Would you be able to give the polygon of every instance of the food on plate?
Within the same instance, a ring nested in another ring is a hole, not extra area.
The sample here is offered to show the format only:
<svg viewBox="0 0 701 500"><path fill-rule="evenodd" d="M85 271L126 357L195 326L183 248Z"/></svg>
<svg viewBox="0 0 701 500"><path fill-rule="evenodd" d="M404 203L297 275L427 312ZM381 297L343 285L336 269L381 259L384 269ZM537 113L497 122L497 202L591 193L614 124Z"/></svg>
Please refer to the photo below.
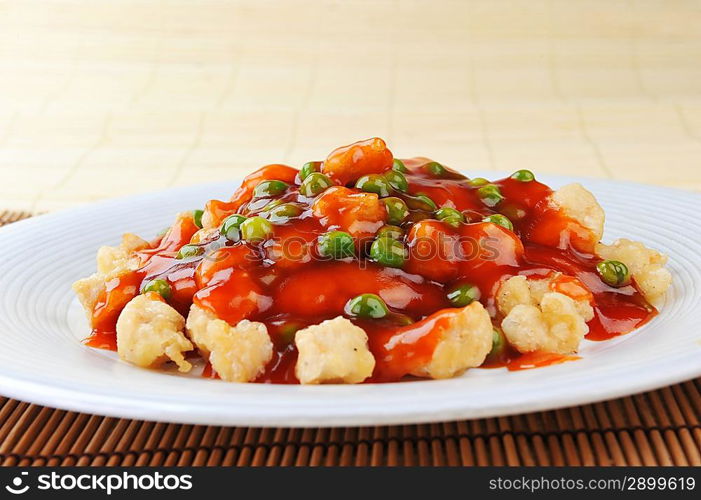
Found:
<svg viewBox="0 0 701 500"><path fill-rule="evenodd" d="M299 383L304 384L390 382L419 377L437 379L455 377L471 368L505 366L513 370L574 360L583 339L602 340L633 331L654 317L672 281L664 254L626 238L603 244L604 211L592 194L578 183L551 190L526 169L498 181L467 177L438 162L424 158L396 159L381 139L375 138L336 149L324 161L310 161L298 169L277 163L265 166L248 176L228 200L211 200L199 209L179 213L172 225L150 242L128 233L117 247L99 248L96 273L73 284L93 329L86 345L116 350L121 358L140 367L155 368L172 365L182 372L195 371L199 358L206 362L203 374L231 382Z"/></svg>
<svg viewBox="0 0 701 500"><path fill-rule="evenodd" d="M305 328L296 332L294 343L298 352L298 358L295 368L295 373L300 382L304 384L333 383L360 383L371 376L375 365L375 360L368 347L368 337L364 330L342 316L337 317Z"/></svg>
<svg viewBox="0 0 701 500"><path fill-rule="evenodd" d="M253 380L264 371L266 365L272 358L273 346L264 323L241 320L234 326L218 318L212 313L193 303L187 318L187 332L198 349L209 361L212 367L222 379L234 382L248 382Z"/></svg>
<svg viewBox="0 0 701 500"><path fill-rule="evenodd" d="M652 249L646 248L642 243L625 239L618 239L612 245L598 244L596 250L597 254L606 260L600 264L605 273L611 273L612 261L616 267L612 270L615 277L615 283L624 282L628 279L634 279L637 287L649 302L656 304L663 298L672 281L672 275L664 266L668 260L666 256Z"/></svg>
<svg viewBox="0 0 701 500"><path fill-rule="evenodd" d="M116 330L117 350L121 358L142 367L152 367L157 366L168 360L174 362L180 371L187 372L192 368L191 364L184 359L184 354L193 349L193 345L184 334L185 320L182 315L166 303L162 296L154 292L147 292L129 301L120 314L116 324Z"/></svg>
<svg viewBox="0 0 701 500"><path fill-rule="evenodd" d="M497 297L497 304L500 311L504 316L501 326L508 342L520 352L541 351L564 354L575 353L588 330L586 322L594 318L594 312L591 305L592 295L577 279L565 276L559 273L552 273L555 275L542 278L529 279L524 276L515 276L510 278L501 285Z"/></svg>

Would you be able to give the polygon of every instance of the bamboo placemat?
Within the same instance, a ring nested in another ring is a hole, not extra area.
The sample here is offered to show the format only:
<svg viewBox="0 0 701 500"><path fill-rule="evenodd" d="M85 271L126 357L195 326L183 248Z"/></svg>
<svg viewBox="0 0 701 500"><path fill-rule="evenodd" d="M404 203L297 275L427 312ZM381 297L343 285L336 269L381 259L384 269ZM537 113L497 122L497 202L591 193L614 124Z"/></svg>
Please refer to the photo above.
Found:
<svg viewBox="0 0 701 500"><path fill-rule="evenodd" d="M448 466L471 465L701 465L701 378L652 392L590 405L514 416L433 424L352 428L315 429L230 427L170 424L105 417L53 409L0 397L0 465L91 465L158 466L181 465L268 466L365 466L392 465ZM1 226L30 216L25 212L0 211Z"/></svg>

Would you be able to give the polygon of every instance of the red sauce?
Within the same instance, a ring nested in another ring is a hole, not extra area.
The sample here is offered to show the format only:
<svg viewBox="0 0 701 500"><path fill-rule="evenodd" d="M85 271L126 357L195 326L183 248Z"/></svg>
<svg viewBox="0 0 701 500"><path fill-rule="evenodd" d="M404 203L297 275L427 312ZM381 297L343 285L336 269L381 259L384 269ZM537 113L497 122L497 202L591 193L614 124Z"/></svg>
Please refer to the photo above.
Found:
<svg viewBox="0 0 701 500"><path fill-rule="evenodd" d="M376 326L373 321L365 321L359 324L368 332L370 349L376 360L376 366L373 376L373 381L378 382L398 380L407 375L411 375L416 369L430 361L434 350L443 330L448 326L449 314L453 311L448 309L436 313L416 323L407 326L399 327L395 325Z"/></svg>
<svg viewBox="0 0 701 500"><path fill-rule="evenodd" d="M288 344L282 347L278 346L271 361L266 367L264 373L260 375L256 382L282 384L298 384L299 382L295 375L295 366L297 359L297 354L296 350L292 344Z"/></svg>
<svg viewBox="0 0 701 500"><path fill-rule="evenodd" d="M556 270L567 275L550 286L566 295L585 297L594 304L595 317L589 322L590 340L602 340L633 331L657 314L634 285L612 289L601 281L594 266L601 260L593 254L595 237L584 227L547 204L551 189L538 181L523 182L510 178L494 181L505 198L494 208L487 207L467 178L451 170L438 178L424 167L430 160L423 158L405 160L409 191L391 193L410 202L420 193L426 194L439 206L454 207L466 214L467 222L454 227L431 218L432 214L415 207L403 225L408 257L402 269L383 267L366 258L367 244L388 216L377 196L352 187L354 180L364 174L385 172L392 167L392 155L379 138L335 150L321 167L338 185L315 197L304 197L298 190L300 182L297 169L282 165L267 165L247 178L229 201L212 200L206 204L202 221L215 228L230 214L269 216L264 205L275 199L299 205L303 210L300 216L274 223L274 239L258 244L228 241L217 233L197 243L205 248L205 257L183 260L174 258L179 248L190 241L198 229L191 216L181 214L171 229L150 248L140 251L141 268L109 281L93 312L93 335L85 342L92 347L115 349L115 325L120 311L138 293L145 282L155 278L166 279L174 292L168 302L185 316L193 301L234 325L243 318L265 323L275 346L275 356L257 381L265 383L298 383L293 371L297 354L292 340L296 329L344 314L344 304L361 293L374 293L383 298L393 314L381 320L352 320L366 331L377 364L372 382L398 381L429 361L445 322L446 308L452 307L445 294L452 285L465 281L478 285L482 303L499 323L494 299L501 282L517 274L544 278ZM340 261L319 259L316 237L334 228L346 231L356 238L356 257ZM488 360L484 367L505 366L511 371L560 363L578 358L547 353L519 354L509 348L500 360ZM269 179L281 180L291 185L283 194L263 200L253 198L253 190L259 182ZM480 222L483 217L496 213L507 215L514 225L513 232L494 224Z"/></svg>
<svg viewBox="0 0 701 500"><path fill-rule="evenodd" d="M554 353L535 351L536 352L525 353L518 356L511 360L506 364L506 368L510 371L517 371L530 369L553 365L564 363L570 361L581 359L579 356L569 355L565 355Z"/></svg>
<svg viewBox="0 0 701 500"><path fill-rule="evenodd" d="M106 332L94 331L90 336L84 340L84 344L90 347L108 350L117 351L117 346L116 337L115 333L111 331Z"/></svg>
<svg viewBox="0 0 701 500"><path fill-rule="evenodd" d="M214 370L210 362L208 361L207 361L203 369L201 376L205 378L208 378L219 379L218 375Z"/></svg>

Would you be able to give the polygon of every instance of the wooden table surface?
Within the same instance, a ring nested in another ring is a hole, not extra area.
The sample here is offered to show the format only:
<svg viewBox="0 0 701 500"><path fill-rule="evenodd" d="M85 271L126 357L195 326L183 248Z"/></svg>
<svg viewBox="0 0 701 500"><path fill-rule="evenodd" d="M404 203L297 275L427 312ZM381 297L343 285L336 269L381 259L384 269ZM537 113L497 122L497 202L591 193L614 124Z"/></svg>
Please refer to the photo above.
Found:
<svg viewBox="0 0 701 500"><path fill-rule="evenodd" d="M686 0L612 0L348 1L277 0L57 1L0 1L0 205L4 208L37 211L51 210L108 197L206 181L230 179L268 162L298 164L323 157L335 146L375 135L384 136L398 156L426 155L461 169L513 170L526 167L540 172L610 177L701 190L701 2Z"/></svg>

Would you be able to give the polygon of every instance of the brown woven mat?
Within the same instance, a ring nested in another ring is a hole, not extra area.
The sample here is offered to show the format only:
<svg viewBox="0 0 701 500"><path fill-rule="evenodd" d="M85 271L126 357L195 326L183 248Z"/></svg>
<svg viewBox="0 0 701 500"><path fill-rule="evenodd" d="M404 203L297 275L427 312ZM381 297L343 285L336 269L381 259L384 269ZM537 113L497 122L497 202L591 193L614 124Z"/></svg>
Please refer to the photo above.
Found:
<svg viewBox="0 0 701 500"><path fill-rule="evenodd" d="M288 465L677 465L701 465L701 378L692 381L643 394L591 405L508 417L419 425L324 429L273 429L180 425L111 418L52 409L4 398L0 398L0 465L20 465L253 465L257 466ZM0 226L29 216L25 213L0 212Z"/></svg>

